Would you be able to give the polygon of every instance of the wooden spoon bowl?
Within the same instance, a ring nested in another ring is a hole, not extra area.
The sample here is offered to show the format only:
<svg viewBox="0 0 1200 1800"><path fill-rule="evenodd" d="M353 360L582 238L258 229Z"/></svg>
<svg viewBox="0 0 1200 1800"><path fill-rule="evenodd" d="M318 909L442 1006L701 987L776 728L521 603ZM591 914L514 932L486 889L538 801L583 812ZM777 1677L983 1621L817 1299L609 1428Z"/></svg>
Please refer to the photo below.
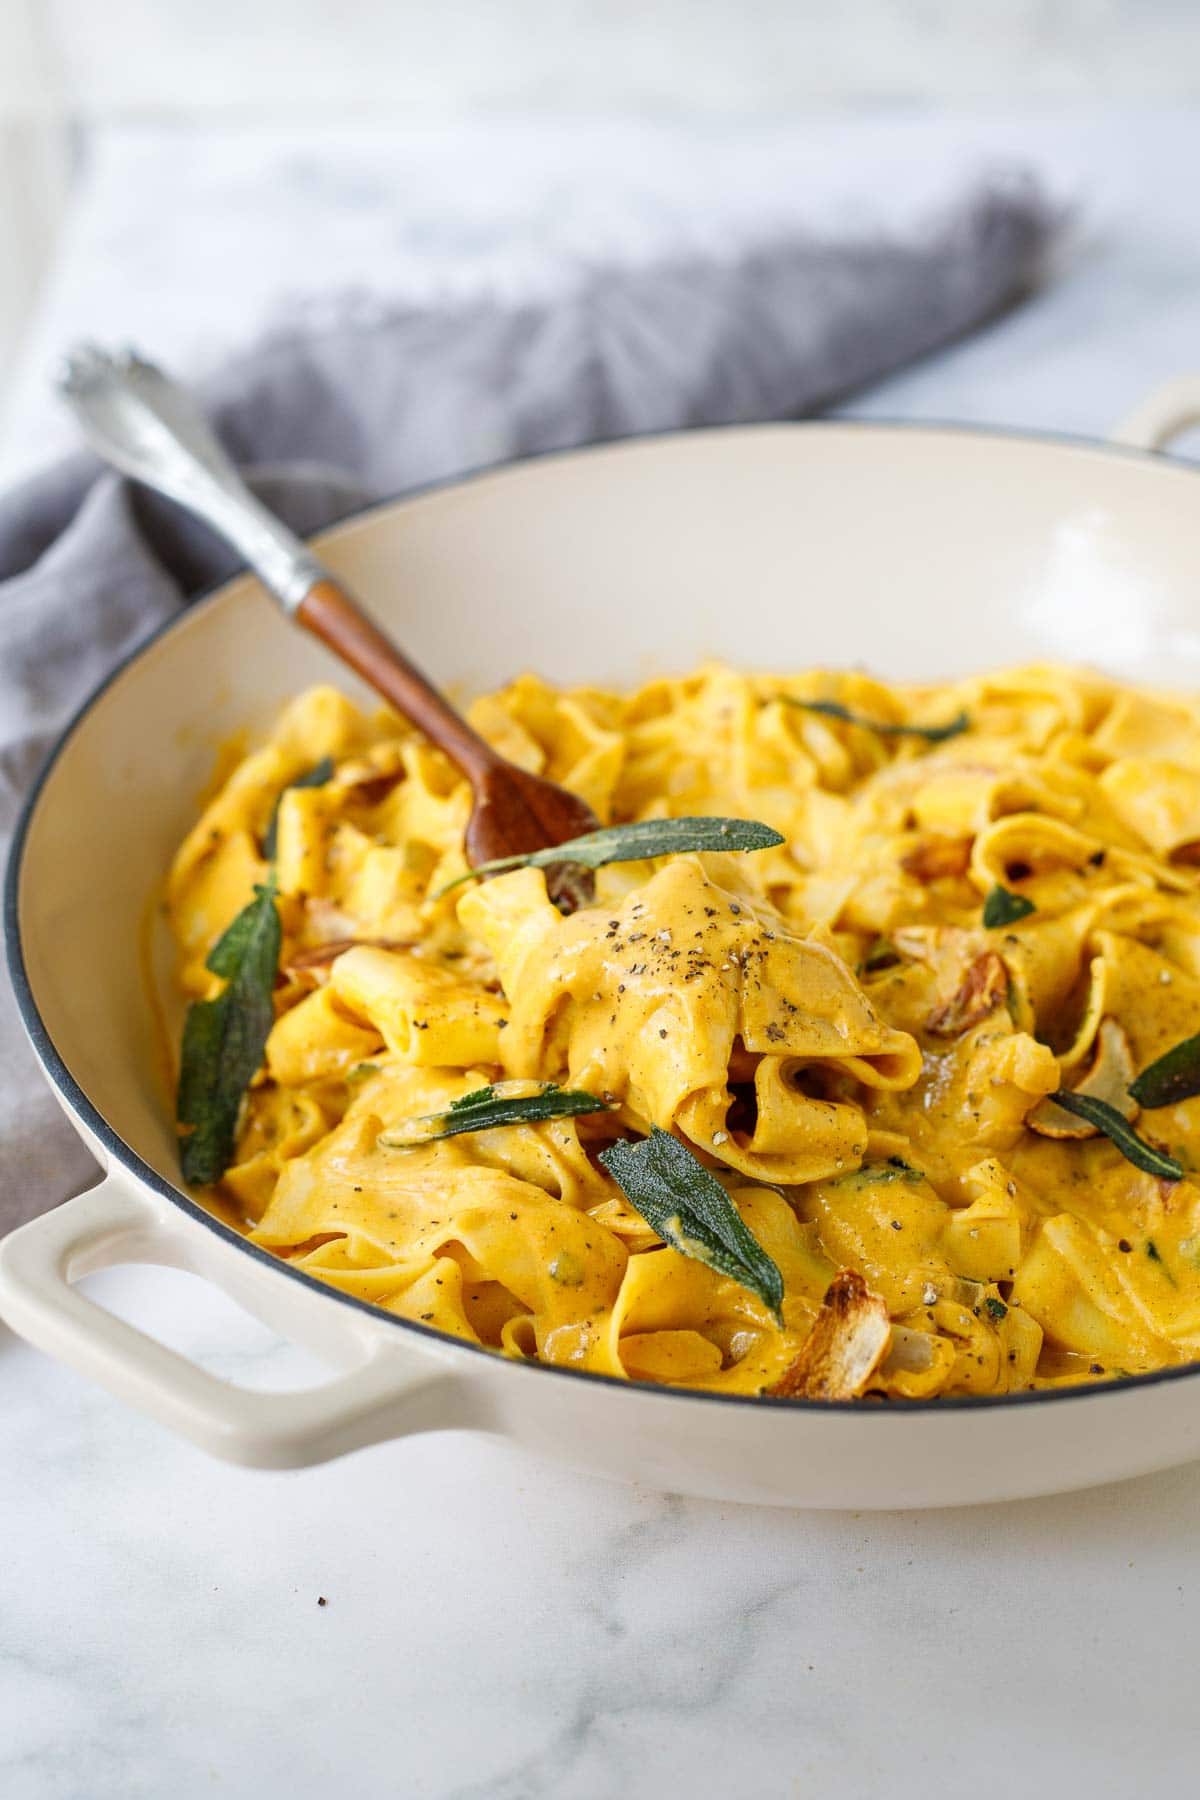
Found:
<svg viewBox="0 0 1200 1800"><path fill-rule="evenodd" d="M287 615L314 634L449 757L472 785L473 807L465 832L465 853L471 866L545 849L596 829L599 822L585 803L556 784L513 766L479 735L288 528L251 494L187 393L155 367L130 352L119 356L85 345L70 354L59 386L95 451L121 471L186 507L239 550ZM594 891L591 872L567 863L546 868L550 895L565 912L586 901Z"/></svg>
<svg viewBox="0 0 1200 1800"><path fill-rule="evenodd" d="M516 767L485 741L333 579L326 575L306 593L294 617L374 687L398 711L414 723L457 764L472 785L473 804L464 835L467 860L472 866L536 851L598 829L599 820L584 801L552 782ZM589 871L565 863L546 870L548 893L565 911L590 899L595 887Z"/></svg>

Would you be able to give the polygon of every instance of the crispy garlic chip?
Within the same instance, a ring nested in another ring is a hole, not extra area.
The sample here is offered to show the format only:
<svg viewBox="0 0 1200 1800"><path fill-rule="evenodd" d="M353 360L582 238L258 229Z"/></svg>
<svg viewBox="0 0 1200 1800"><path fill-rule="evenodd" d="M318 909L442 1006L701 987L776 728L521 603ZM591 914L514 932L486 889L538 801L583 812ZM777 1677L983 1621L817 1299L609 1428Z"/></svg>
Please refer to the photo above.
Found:
<svg viewBox="0 0 1200 1800"><path fill-rule="evenodd" d="M1008 990L1008 973L1005 965L997 953L989 951L978 957L969 965L955 994L930 1017L927 1029L934 1035L949 1037L961 1035L979 1023L1005 1002Z"/></svg>
<svg viewBox="0 0 1200 1800"><path fill-rule="evenodd" d="M282 962L283 973L290 978L312 978L316 983L326 978L330 965L340 956L351 950L362 946L393 951L408 951L414 947L413 941L382 938L343 938L329 940L295 951Z"/></svg>
<svg viewBox="0 0 1200 1800"><path fill-rule="evenodd" d="M1137 1071L1127 1034L1116 1020L1105 1016L1098 1029L1093 1061L1085 1076L1072 1088L1074 1093L1099 1099L1112 1107L1130 1124L1138 1118L1139 1107L1128 1091ZM1081 1140L1098 1134L1097 1127L1057 1106L1052 1097L1045 1097L1026 1116L1026 1125L1037 1134L1048 1138Z"/></svg>
<svg viewBox="0 0 1200 1800"><path fill-rule="evenodd" d="M923 841L901 858L901 865L905 871L923 883L964 875L970 864L973 839L934 834Z"/></svg>
<svg viewBox="0 0 1200 1800"><path fill-rule="evenodd" d="M860 1396L887 1351L891 1338L891 1324L884 1300L870 1292L861 1274L848 1268L839 1272L830 1283L811 1333L793 1363L769 1392L776 1397L838 1400Z"/></svg>

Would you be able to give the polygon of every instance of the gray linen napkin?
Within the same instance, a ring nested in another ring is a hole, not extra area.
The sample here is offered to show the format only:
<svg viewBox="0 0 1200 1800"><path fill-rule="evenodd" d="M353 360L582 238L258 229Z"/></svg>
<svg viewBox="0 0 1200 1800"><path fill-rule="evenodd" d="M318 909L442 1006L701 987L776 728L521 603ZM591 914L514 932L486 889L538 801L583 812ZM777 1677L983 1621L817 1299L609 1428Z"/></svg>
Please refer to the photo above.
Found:
<svg viewBox="0 0 1200 1800"><path fill-rule="evenodd" d="M206 385L202 396L222 436L266 502L304 535L373 500L446 476L530 453L669 428L792 417L815 410L988 320L1030 290L1055 232L1056 212L1031 184L1019 179L971 192L951 211L908 240L828 242L796 237L724 262L704 260L590 273L566 297L509 307L484 302L457 309L398 309L320 333L272 335ZM168 504L117 479L80 454L0 499L0 844L6 844L33 775L69 712L138 640L235 567L226 548ZM93 1163L58 1110L24 1042L8 983L0 979L0 1230L56 1203L88 1181Z"/></svg>

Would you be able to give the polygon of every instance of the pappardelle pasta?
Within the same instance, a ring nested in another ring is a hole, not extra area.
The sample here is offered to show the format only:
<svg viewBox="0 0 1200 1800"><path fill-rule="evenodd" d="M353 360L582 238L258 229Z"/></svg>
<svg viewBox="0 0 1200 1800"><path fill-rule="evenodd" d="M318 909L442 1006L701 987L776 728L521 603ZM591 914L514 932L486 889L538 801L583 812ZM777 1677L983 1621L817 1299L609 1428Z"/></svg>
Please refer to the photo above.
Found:
<svg viewBox="0 0 1200 1800"><path fill-rule="evenodd" d="M581 795L605 826L669 819L761 821L760 847L664 854L597 867L594 899L564 915L538 866L463 881L468 786L416 730L321 687L296 699L260 747L226 764L169 874L165 904L189 1011L178 1100L184 1163L258 1243L344 1292L501 1354L638 1381L743 1394L835 1398L1004 1393L1154 1370L1200 1356L1200 715L1193 701L1054 666L1017 669L938 686L889 686L856 672L770 677L712 665L626 693L553 687L531 675L473 703L471 721L505 756Z"/></svg>

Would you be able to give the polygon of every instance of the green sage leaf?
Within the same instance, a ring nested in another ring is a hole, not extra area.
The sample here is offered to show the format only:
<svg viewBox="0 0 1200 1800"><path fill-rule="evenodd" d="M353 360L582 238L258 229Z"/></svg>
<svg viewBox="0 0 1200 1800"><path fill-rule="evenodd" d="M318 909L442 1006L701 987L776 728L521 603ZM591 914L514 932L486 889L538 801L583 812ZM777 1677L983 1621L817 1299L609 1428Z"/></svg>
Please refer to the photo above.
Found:
<svg viewBox="0 0 1200 1800"><path fill-rule="evenodd" d="M547 1120L610 1110L608 1103L584 1091L563 1089L556 1084L544 1084L537 1093L516 1095L504 1092L505 1084L484 1087L459 1097L445 1110L417 1117L382 1133L376 1141L384 1148L406 1148L448 1137L510 1125L539 1123Z"/></svg>
<svg viewBox="0 0 1200 1800"><path fill-rule="evenodd" d="M1030 915L1036 911L1034 904L1026 897L1016 894L1000 885L996 885L989 891L984 904L982 918L983 925L989 929L1004 927Z"/></svg>
<svg viewBox="0 0 1200 1800"><path fill-rule="evenodd" d="M881 1162L864 1162L858 1168L832 1178L829 1183L853 1191L902 1181L908 1185L920 1185L925 1179L924 1172L897 1156L892 1156Z"/></svg>
<svg viewBox="0 0 1200 1800"><path fill-rule="evenodd" d="M735 1280L757 1296L780 1322L782 1318L783 1280L777 1265L750 1232L724 1188L682 1142L655 1126L648 1138L637 1142L619 1141L601 1154L599 1160L619 1185L632 1206L669 1246Z"/></svg>
<svg viewBox="0 0 1200 1800"><path fill-rule="evenodd" d="M827 717L887 736L899 738L907 737L916 738L932 744L946 741L968 731L971 721L966 711L961 711L946 723L932 726L874 720L857 712L837 701L821 699L805 699L783 694L785 703L801 710Z"/></svg>
<svg viewBox="0 0 1200 1800"><path fill-rule="evenodd" d="M1179 1042L1144 1069L1129 1086L1129 1095L1143 1107L1154 1108L1182 1102L1200 1093L1200 1033Z"/></svg>
<svg viewBox="0 0 1200 1800"><path fill-rule="evenodd" d="M1172 1181L1182 1180L1184 1173L1182 1166L1174 1157L1158 1150L1138 1136L1126 1120L1113 1106L1097 1097L1063 1089L1050 1096L1055 1104L1091 1124L1104 1134L1133 1165L1152 1175Z"/></svg>
<svg viewBox="0 0 1200 1800"><path fill-rule="evenodd" d="M263 856L269 862L274 862L277 853L278 818L283 795L292 788L317 788L326 785L333 776L335 766L332 758L326 756L310 769L287 783L277 796L263 841Z"/></svg>
<svg viewBox="0 0 1200 1800"><path fill-rule="evenodd" d="M667 855L711 851L755 851L784 844L784 836L763 823L741 819L702 816L650 820L605 828L534 852L490 861L479 865L444 885L431 898L436 899L468 879L524 867L544 868L558 864L573 864L593 869L612 863L639 861Z"/></svg>
<svg viewBox="0 0 1200 1800"><path fill-rule="evenodd" d="M226 979L226 988L216 999L192 1003L185 1018L176 1109L182 1172L186 1181L206 1186L218 1180L232 1160L240 1111L247 1087L262 1064L267 1039L274 1020L272 996L281 946L281 926L275 901L276 887L273 871L266 884L255 886L255 898L237 916L210 951L205 964L211 972Z"/></svg>

